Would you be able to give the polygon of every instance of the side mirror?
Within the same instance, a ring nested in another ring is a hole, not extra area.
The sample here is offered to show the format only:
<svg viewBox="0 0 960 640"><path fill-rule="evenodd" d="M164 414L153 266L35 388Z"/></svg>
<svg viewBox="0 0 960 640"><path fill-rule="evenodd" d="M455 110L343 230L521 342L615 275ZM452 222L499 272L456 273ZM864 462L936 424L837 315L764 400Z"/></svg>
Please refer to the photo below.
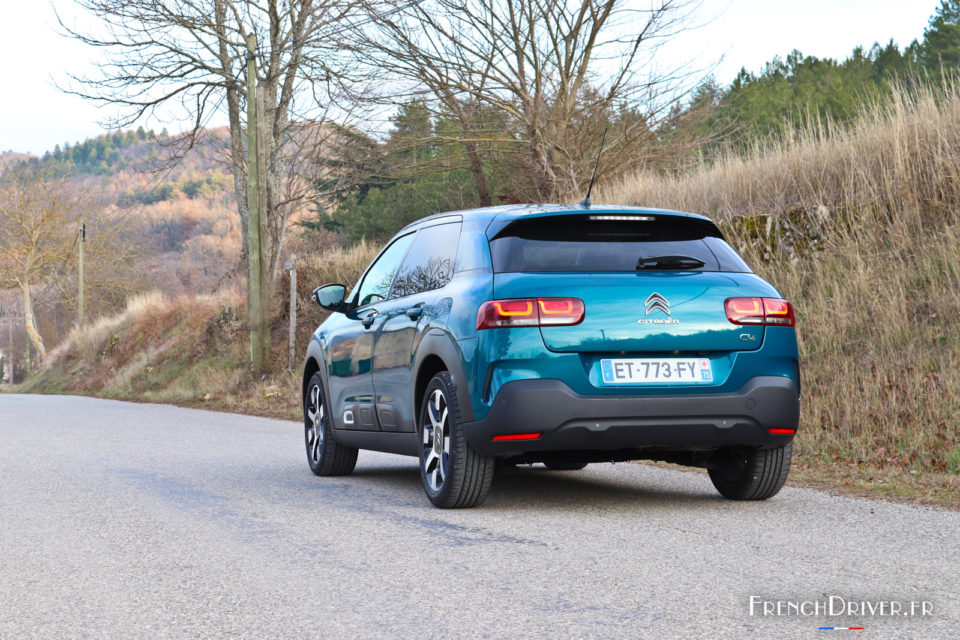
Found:
<svg viewBox="0 0 960 640"><path fill-rule="evenodd" d="M346 294L346 287L341 284L327 284L314 289L312 296L313 300L321 307L328 310L336 312L342 311L344 299Z"/></svg>

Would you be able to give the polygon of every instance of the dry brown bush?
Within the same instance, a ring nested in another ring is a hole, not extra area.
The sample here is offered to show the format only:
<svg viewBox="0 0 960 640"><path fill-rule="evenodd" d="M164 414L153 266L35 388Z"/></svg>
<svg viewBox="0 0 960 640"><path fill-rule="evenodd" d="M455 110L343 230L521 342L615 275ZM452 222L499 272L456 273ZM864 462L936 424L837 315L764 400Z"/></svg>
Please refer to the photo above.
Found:
<svg viewBox="0 0 960 640"><path fill-rule="evenodd" d="M199 404L219 409L293 417L299 412L299 360L287 371L287 305L278 293L274 324L274 370L265 377L254 376L249 369L246 308L245 297L236 286L208 295L169 296L154 292L132 297L123 312L101 318L81 331L75 330L49 356L45 373L28 384L28 390L50 390L93 393L106 396L148 401ZM309 298L314 287L327 282L342 282L352 286L379 248L363 242L351 248L331 247L312 252L307 241L293 247L303 252L298 262L298 359L302 354L311 333L326 316Z"/></svg>
<svg viewBox="0 0 960 640"><path fill-rule="evenodd" d="M890 102L867 108L853 125L844 129L827 123L737 156L730 156L676 176L640 174L603 192L604 201L693 211L712 216L759 274L773 282L797 306L804 393L802 422L798 438L798 453L826 462L960 472L960 401L954 391L960 387L960 335L953 324L960 312L960 95L955 87L949 91L897 91Z"/></svg>

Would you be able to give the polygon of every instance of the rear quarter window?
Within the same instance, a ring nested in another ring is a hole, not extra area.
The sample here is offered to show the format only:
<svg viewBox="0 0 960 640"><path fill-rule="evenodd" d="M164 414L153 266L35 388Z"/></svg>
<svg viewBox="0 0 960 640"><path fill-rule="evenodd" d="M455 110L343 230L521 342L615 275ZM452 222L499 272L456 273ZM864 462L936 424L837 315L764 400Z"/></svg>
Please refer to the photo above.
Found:
<svg viewBox="0 0 960 640"><path fill-rule="evenodd" d="M402 297L441 288L449 282L453 274L460 232L461 224L457 222L421 228L395 278L390 295L391 298Z"/></svg>
<svg viewBox="0 0 960 640"><path fill-rule="evenodd" d="M599 220L589 215L544 216L520 220L508 226L489 242L495 272L634 272L640 260L661 257L685 257L700 261L704 265L683 269L701 271L750 272L749 267L723 239L713 223L695 218L672 216L637 216L636 220Z"/></svg>

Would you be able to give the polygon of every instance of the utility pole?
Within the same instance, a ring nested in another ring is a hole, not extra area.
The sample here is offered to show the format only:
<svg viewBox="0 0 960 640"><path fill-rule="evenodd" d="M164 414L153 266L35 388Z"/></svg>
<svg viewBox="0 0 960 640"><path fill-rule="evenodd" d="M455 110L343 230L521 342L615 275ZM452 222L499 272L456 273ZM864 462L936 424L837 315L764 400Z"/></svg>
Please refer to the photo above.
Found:
<svg viewBox="0 0 960 640"><path fill-rule="evenodd" d="M247 176L249 293L248 305L250 320L250 335L251 361L254 372L261 375L265 368L265 311L262 298L263 284L260 217L261 211L260 174L260 148L258 142L258 112L256 62L256 36L252 32L246 37L247 51Z"/></svg>
<svg viewBox="0 0 960 640"><path fill-rule="evenodd" d="M0 385L2 385L6 379L5 374L8 359L5 352L0 348ZM0 330L1 332L6 320L4 307L1 301L0 303Z"/></svg>
<svg viewBox="0 0 960 640"><path fill-rule="evenodd" d="M8 342L10 351L9 376L9 380L11 384L14 383L15 373L15 359L14 352L15 354L14 331L14 320L12 312L8 322Z"/></svg>
<svg viewBox="0 0 960 640"><path fill-rule="evenodd" d="M295 351L296 345L297 284L296 261L296 254L291 254L290 258L284 265L284 269L288 270L290 275L289 326L289 339L288 368L293 369L296 355Z"/></svg>
<svg viewBox="0 0 960 640"><path fill-rule="evenodd" d="M85 293L84 278L84 249L86 232L85 223L81 215L79 224L78 237L78 245L79 249L78 258L78 295L77 318L76 322L78 330L83 328L85 315L84 310L84 297Z"/></svg>

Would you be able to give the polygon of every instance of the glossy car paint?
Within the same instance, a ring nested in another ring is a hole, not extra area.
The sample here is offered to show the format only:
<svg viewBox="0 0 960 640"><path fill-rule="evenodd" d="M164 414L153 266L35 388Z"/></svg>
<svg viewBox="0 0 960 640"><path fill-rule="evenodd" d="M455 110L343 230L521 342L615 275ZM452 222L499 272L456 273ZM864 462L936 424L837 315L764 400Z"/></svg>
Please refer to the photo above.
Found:
<svg viewBox="0 0 960 640"><path fill-rule="evenodd" d="M314 333L306 358L304 382L318 369L323 376L338 438L354 446L414 455L417 451L416 416L424 383L440 368L451 372L465 423L484 420L505 384L523 380L560 380L575 393L590 396L694 396L735 392L756 376L777 376L792 380L799 395L800 384L796 337L793 327L733 325L723 316L723 299L736 296L780 297L775 288L754 274L714 272L560 273L493 273L489 240L511 222L532 217L580 214L648 214L704 219L695 215L651 209L594 205L588 209L577 206L509 206L459 212L424 219L402 230L397 237L442 224L461 224L452 279L442 288L352 308L346 313L333 313ZM600 360L606 357L694 353L711 360L714 380L709 384L603 385L600 376ZM476 329L477 308L486 300L531 296L577 296L585 302L586 312L583 323L569 327ZM646 316L644 302L655 291L670 301L670 317L680 324L643 326L637 322ZM353 425L344 420L348 411L353 413Z"/></svg>

